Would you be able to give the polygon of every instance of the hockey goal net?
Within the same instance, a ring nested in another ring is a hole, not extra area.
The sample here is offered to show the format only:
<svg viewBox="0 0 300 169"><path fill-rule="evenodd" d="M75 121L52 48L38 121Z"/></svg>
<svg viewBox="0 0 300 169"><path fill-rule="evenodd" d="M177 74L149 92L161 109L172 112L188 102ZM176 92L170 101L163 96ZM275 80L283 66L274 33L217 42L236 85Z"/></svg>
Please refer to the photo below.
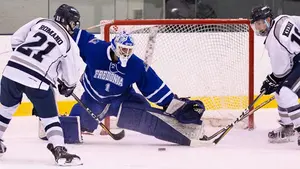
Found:
<svg viewBox="0 0 300 169"><path fill-rule="evenodd" d="M106 24L101 28L101 34L106 41L110 41L118 32L123 31L130 32L133 36L135 43L134 53L139 57L144 59L150 29L154 26L159 27L154 50L152 63L151 66L169 87L175 93L180 97L190 97L194 99L199 99L203 101L207 109L203 117L206 124L218 127L227 125L240 115L243 110L247 107L249 102L253 100L253 66L254 54L253 50L254 36L250 26L249 20L243 19L204 19L200 20L124 20L104 21L100 22L100 25ZM239 123L241 128L253 128L254 124L253 115L242 123ZM112 119L107 118L104 123L112 128L116 124L113 124Z"/></svg>

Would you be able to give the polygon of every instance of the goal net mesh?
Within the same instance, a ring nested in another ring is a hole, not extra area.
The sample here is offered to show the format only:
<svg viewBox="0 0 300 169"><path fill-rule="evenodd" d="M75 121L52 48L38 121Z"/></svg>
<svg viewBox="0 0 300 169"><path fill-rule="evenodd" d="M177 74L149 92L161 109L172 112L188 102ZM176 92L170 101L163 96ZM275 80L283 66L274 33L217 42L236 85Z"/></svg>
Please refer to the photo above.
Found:
<svg viewBox="0 0 300 169"><path fill-rule="evenodd" d="M134 52L139 58L144 59L150 29L154 26L159 26L159 31L156 37L156 41L151 66L172 91L180 97L190 97L193 99L199 99L204 102L206 109L203 118L208 125L218 127L227 125L240 115L243 110L248 106L249 99L254 92L250 90L251 82L249 76L251 76L251 67L250 63L253 58L250 54L249 49L251 44L250 37L250 28L248 23L218 23L217 21L209 23L194 23L177 24L176 20L172 20L165 24L163 21L150 24L145 20L143 21L124 21L120 24L116 21L112 24L107 25L107 29L101 29L101 34L105 40L111 40L118 32L125 31L132 34L135 43ZM243 123L239 123L238 126L244 128L248 126L248 119L245 119Z"/></svg>

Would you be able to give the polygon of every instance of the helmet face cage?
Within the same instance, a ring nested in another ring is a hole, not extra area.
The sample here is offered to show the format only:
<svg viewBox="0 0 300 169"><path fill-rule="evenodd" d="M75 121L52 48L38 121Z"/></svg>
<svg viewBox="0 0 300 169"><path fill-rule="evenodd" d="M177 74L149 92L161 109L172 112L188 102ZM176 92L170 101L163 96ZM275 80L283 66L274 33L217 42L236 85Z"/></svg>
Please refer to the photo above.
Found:
<svg viewBox="0 0 300 169"><path fill-rule="evenodd" d="M270 22L267 21L268 18L272 19L270 21L273 19L273 15L271 9L267 6L259 6L252 9L250 18L251 22L251 26L255 33L260 36L267 36L269 31L270 31Z"/></svg>
<svg viewBox="0 0 300 169"><path fill-rule="evenodd" d="M129 60L133 53L134 42L132 36L124 32L123 32L119 34L112 40L111 46L112 50L116 53L115 54L118 58L121 63L122 68L127 66L128 59Z"/></svg>

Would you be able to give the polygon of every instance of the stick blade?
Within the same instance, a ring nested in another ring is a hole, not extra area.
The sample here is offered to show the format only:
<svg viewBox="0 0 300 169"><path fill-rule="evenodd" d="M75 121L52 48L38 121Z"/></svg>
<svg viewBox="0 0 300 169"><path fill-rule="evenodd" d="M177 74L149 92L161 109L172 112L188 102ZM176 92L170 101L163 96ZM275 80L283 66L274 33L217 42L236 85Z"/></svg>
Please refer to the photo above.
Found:
<svg viewBox="0 0 300 169"><path fill-rule="evenodd" d="M115 134L111 133L113 135L111 135L114 140L120 140L124 138L125 136L125 131L123 130L119 133Z"/></svg>
<svg viewBox="0 0 300 169"><path fill-rule="evenodd" d="M190 147L211 147L215 145L213 141L209 140L191 140Z"/></svg>

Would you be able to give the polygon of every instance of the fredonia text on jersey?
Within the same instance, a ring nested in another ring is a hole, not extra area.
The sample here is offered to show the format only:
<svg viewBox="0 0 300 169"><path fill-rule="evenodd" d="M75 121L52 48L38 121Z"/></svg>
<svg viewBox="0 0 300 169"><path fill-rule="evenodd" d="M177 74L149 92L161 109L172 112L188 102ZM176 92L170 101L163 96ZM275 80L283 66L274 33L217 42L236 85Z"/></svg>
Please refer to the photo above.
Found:
<svg viewBox="0 0 300 169"><path fill-rule="evenodd" d="M44 25L41 25L41 27L39 29L44 31L54 38L54 39L60 46L63 42L63 40L52 30L48 27Z"/></svg>
<svg viewBox="0 0 300 169"><path fill-rule="evenodd" d="M100 70L95 70L94 78L105 80L115 84L121 87L123 86L123 78L120 76L114 73L108 71Z"/></svg>

